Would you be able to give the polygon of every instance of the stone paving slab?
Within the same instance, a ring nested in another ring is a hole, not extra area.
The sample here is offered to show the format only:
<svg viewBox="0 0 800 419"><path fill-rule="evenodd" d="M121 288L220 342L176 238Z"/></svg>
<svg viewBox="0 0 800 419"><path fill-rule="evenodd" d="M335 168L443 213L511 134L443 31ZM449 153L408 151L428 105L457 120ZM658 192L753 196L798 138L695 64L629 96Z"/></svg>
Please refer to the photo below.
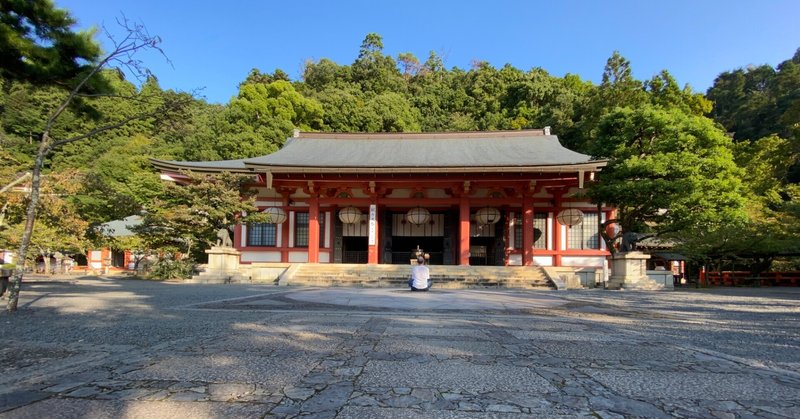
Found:
<svg viewBox="0 0 800 419"><path fill-rule="evenodd" d="M553 292L450 290L413 294L400 290L295 288L243 285L205 285L105 279L79 279L69 283L27 284L20 302L22 309L12 317L0 313L4 373L0 378L0 417L61 417L90 419L108 417L512 417L664 417L771 418L800 416L800 291L763 289L722 291L606 292L599 290Z"/></svg>
<svg viewBox="0 0 800 419"><path fill-rule="evenodd" d="M388 419L394 418L403 419L425 419L429 418L436 419L464 418L468 419L472 418L476 419L483 418L497 419L528 418L534 417L539 418L571 418L576 417L589 416L588 413L582 416L578 411L540 410L527 414L517 413L485 412L475 412L455 410L450 411L446 410L433 410L365 407L353 407L347 406L335 417L338 419L363 419L361 418Z"/></svg>
<svg viewBox="0 0 800 419"><path fill-rule="evenodd" d="M309 372L312 367L313 358L297 356L291 358L279 357L267 357L237 352L232 352L225 354L218 354L203 356L183 356L176 354L148 367L123 374L122 378L128 380L166 380L189 381L255 383L266 383L283 386L293 384L301 377Z"/></svg>
<svg viewBox="0 0 800 419"><path fill-rule="evenodd" d="M504 356L510 355L509 351L496 342L466 341L423 338L412 338L410 339L385 339L381 341L375 349L380 352L393 353L400 353L421 354L445 357L459 357L483 355Z"/></svg>
<svg viewBox="0 0 800 419"><path fill-rule="evenodd" d="M800 386L791 387L777 382L773 379L741 374L726 374L679 372L623 371L608 371L584 370L585 373L614 392L630 397L649 399L680 399L777 401L800 400Z"/></svg>
<svg viewBox="0 0 800 419"><path fill-rule="evenodd" d="M584 341L579 343L559 341L536 341L531 344L547 353L547 354L564 358L602 360L624 360L629 362L658 361L664 363L671 363L687 361L693 359L690 353L677 351L673 347L662 345L651 345L638 343L611 341L606 342Z"/></svg>
<svg viewBox="0 0 800 419"><path fill-rule="evenodd" d="M475 311L488 310L510 310L544 308L556 307L566 303L556 295L551 293L515 291L473 291L467 294L462 291L444 290L434 290L424 293L386 288L327 288L300 291L287 294L288 298L299 301L331 304L334 300L337 304L352 307L367 307L403 310L471 310Z"/></svg>
<svg viewBox="0 0 800 419"><path fill-rule="evenodd" d="M480 339L487 339L488 337L485 332L479 329L475 329L454 325L450 327L431 327L410 325L402 327L388 327L384 333L388 336L414 336L437 337L466 337Z"/></svg>
<svg viewBox="0 0 800 419"><path fill-rule="evenodd" d="M234 418L262 418L272 406L238 403L228 403L206 402L199 403L185 402L161 402L101 400L59 399L49 399L40 402L34 403L16 410L2 414L2 418L15 419L48 418L56 417L68 418L117 419L115 418L146 419L179 418L183 419Z"/></svg>
<svg viewBox="0 0 800 419"><path fill-rule="evenodd" d="M204 344L202 348L194 348L206 352L234 351L268 354L277 351L291 351L308 352L320 354L328 352L343 340L332 333L323 334L299 331L291 334L281 333L238 334L225 336L210 343ZM340 330L335 333L346 334Z"/></svg>
<svg viewBox="0 0 800 419"><path fill-rule="evenodd" d="M40 365L48 362L52 360L62 359L76 354L63 348L51 347L29 347L22 351L11 348L5 347L0 349L0 370L6 371Z"/></svg>
<svg viewBox="0 0 800 419"><path fill-rule="evenodd" d="M519 339L528 340L539 340L565 342L570 342L570 345L581 344L588 342L618 342L625 337L616 335L599 332L553 331L527 330L507 330L510 334Z"/></svg>
<svg viewBox="0 0 800 419"><path fill-rule="evenodd" d="M510 329L520 329L526 331L534 331L568 332L583 332L592 329L592 325L559 321L553 321L539 318L534 321L530 319L520 320L522 319L505 319L491 318L486 321L495 326Z"/></svg>
<svg viewBox="0 0 800 419"><path fill-rule="evenodd" d="M485 392L490 391L527 391L539 393L545 393L558 391L551 384L529 368L497 365L478 365L459 360L449 360L441 362L435 361L423 363L391 361L369 361L357 381L359 385L366 386L399 387L429 387L455 391Z"/></svg>

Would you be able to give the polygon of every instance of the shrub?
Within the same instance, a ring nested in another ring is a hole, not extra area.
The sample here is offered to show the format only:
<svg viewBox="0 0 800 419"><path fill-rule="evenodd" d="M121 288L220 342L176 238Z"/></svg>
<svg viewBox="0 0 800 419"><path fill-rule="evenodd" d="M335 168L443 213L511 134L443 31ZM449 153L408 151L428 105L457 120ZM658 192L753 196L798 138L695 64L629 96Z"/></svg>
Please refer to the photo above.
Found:
<svg viewBox="0 0 800 419"><path fill-rule="evenodd" d="M172 279L180 279L190 277L192 273L194 265L193 261L189 259L177 260L170 256L160 257L150 266L149 278L163 280Z"/></svg>

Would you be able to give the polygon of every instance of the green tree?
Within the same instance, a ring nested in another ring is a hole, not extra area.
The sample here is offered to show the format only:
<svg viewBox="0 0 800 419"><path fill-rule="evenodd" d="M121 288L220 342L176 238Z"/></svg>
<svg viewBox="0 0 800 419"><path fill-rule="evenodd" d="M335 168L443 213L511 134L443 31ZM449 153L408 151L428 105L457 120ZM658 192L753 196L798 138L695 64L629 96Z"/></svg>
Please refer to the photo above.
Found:
<svg viewBox="0 0 800 419"><path fill-rule="evenodd" d="M415 76L411 78L409 84L410 100L415 108L420 111L420 123L422 131L468 131L477 129L477 123L471 113L468 112L467 105L471 100L467 92L466 75L462 70L456 69L449 71L444 68L443 59L431 50L429 57Z"/></svg>
<svg viewBox="0 0 800 419"><path fill-rule="evenodd" d="M50 272L49 265L50 255L58 251L65 251L84 254L89 244L86 234L88 224L78 212L73 197L81 193L85 186L84 173L74 170L48 174L43 180L41 187L41 198L38 202L37 219L34 233L31 237L30 245L45 262L45 272ZM15 192L7 195L8 215L6 228L0 228L0 242L7 246L20 246L25 227L25 206L31 199L26 193ZM28 258L30 262L36 260L34 256Z"/></svg>
<svg viewBox="0 0 800 419"><path fill-rule="evenodd" d="M403 71L402 70L403 77L407 80L412 77L416 75L423 68L417 57L413 53L407 52L398 54L398 61Z"/></svg>
<svg viewBox="0 0 800 419"><path fill-rule="evenodd" d="M5 0L0 3L0 64L0 77L10 80L16 80L42 84L62 83L70 80L80 73L91 69L91 64L100 57L100 47L93 39L94 31L73 31L75 20L67 10L56 8L51 0Z"/></svg>
<svg viewBox="0 0 800 419"><path fill-rule="evenodd" d="M668 109L673 108L679 109L685 113L701 116L708 114L712 108L712 103L701 94L693 92L688 85L681 89L677 82L667 70L663 70L656 76L643 84L650 94L651 103Z"/></svg>
<svg viewBox="0 0 800 419"><path fill-rule="evenodd" d="M214 149L222 159L231 159L253 157L276 151L287 137L291 136L293 129L298 128L308 131L321 129L323 125L323 107L315 100L305 97L295 89L291 83L283 80L279 80L268 84L242 84L237 97L233 99L224 111L224 120L217 120L215 133L218 137Z"/></svg>
<svg viewBox="0 0 800 419"><path fill-rule="evenodd" d="M87 125L77 127L79 132L65 128L63 137L59 128L65 119L69 119L69 109L81 103L85 92L102 73L103 69L115 63L127 67L130 71L144 70L140 62L132 56L141 49L158 48L158 39L149 36L141 25L124 26L125 36L114 42L115 48L103 58L90 64L76 79L65 85L63 94L55 107L50 111L44 124L34 137L37 144L31 175L31 190L25 213L25 225L21 233L18 255L18 260L22 261L26 260L28 249L32 241L34 225L39 209L42 174L47 159L55 151L67 145L94 137L98 134L120 128L133 121L146 118L162 118L172 114L172 110L181 105L180 101L161 103L154 112L122 116L116 115L108 115ZM9 312L16 310L24 270L21 263L12 277L8 305ZM47 47L47 41L37 37L35 29L33 33L29 33L25 36L28 41ZM119 100L132 99L145 102L149 99L141 96L133 98L124 95L118 96ZM36 68L30 69L32 78L36 76ZM6 68L7 63L3 61L0 67Z"/></svg>
<svg viewBox="0 0 800 419"><path fill-rule="evenodd" d="M269 84L277 80L290 81L289 76L284 71L280 69L276 69L273 74L261 73L257 68L253 68L248 75L244 81L240 83L240 87L246 84Z"/></svg>
<svg viewBox="0 0 800 419"><path fill-rule="evenodd" d="M217 175L204 175L186 172L187 179L180 184L168 183L161 195L146 205L142 224L133 229L142 239L147 250L158 249L171 253L180 253L197 258L203 257L203 250L213 245L216 231L221 228L226 228L238 221L265 221L264 215L258 212L253 191L245 188L246 184L252 181L248 176L225 173ZM249 214L239 220L233 219L236 215L241 213Z"/></svg>
<svg viewBox="0 0 800 419"><path fill-rule="evenodd" d="M644 106L636 109L619 108L603 118L598 129L598 137L592 154L597 158L609 159L609 165L600 172L599 181L587 191L594 202L614 205L618 211L616 219L606 221L606 225L618 223L622 231L615 237L604 237L610 244L626 232L651 232L655 235L678 235L695 227L711 230L728 223L746 218L743 209L744 201L740 170L734 162L730 139L707 118L685 114L677 109L667 110L650 106Z"/></svg>
<svg viewBox="0 0 800 419"><path fill-rule="evenodd" d="M420 130L419 119L419 113L404 96L393 92L387 92L375 96L367 102L368 114L365 123L362 127L362 131L371 132L416 132Z"/></svg>
<svg viewBox="0 0 800 419"><path fill-rule="evenodd" d="M357 132L364 131L368 120L376 120L377 116L367 110L367 100L364 93L356 86L336 87L335 85L331 85L318 92L314 92L313 97L322 105L323 111L323 126L328 130L336 132Z"/></svg>
<svg viewBox="0 0 800 419"><path fill-rule="evenodd" d="M306 86L313 90L320 91L330 87L335 87L342 88L346 85L358 85L352 82L352 74L350 66L341 66L329 59L324 58L315 63L310 61L305 63L303 75L303 81Z"/></svg>
<svg viewBox="0 0 800 419"><path fill-rule="evenodd" d="M698 259L715 261L719 268L724 260L756 273L769 269L773 261L778 258L797 254L800 250L800 215L797 204L800 193L800 187L788 181L789 170L798 158L798 150L794 149L790 141L771 135L752 143L742 142L735 144L735 156L737 164L743 169L743 180L746 188L748 219L746 223L732 223L720 232L698 232L681 239L680 246Z"/></svg>
<svg viewBox="0 0 800 419"><path fill-rule="evenodd" d="M781 63L775 68L765 65L730 71L721 73L707 93L708 98L714 102L712 117L724 125L727 130L734 133L736 141L754 140L774 134L787 138L797 138L797 130L800 125L800 48L792 58Z"/></svg>
<svg viewBox="0 0 800 419"><path fill-rule="evenodd" d="M602 77L599 92L602 107L609 110L618 107L635 107L643 103L646 99L643 83L633 78L630 61L623 57L618 51L614 51L612 55L607 61Z"/></svg>
<svg viewBox="0 0 800 419"><path fill-rule="evenodd" d="M353 81L361 86L364 92L372 92L378 94L386 92L401 92L404 90L405 80L398 69L396 61L390 56L383 54L383 42L381 36L375 33L368 33L361 46L358 57L353 64L351 68Z"/></svg>

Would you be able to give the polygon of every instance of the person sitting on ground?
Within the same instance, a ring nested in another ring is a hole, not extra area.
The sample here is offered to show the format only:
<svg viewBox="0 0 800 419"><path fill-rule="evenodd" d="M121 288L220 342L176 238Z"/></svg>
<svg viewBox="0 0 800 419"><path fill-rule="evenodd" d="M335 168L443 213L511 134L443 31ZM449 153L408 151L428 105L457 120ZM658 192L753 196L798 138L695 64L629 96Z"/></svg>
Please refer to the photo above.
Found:
<svg viewBox="0 0 800 419"><path fill-rule="evenodd" d="M429 268L425 264L425 259L422 255L417 258L417 265L412 268L411 277L408 282L411 291L428 291L432 285L432 281L430 278Z"/></svg>

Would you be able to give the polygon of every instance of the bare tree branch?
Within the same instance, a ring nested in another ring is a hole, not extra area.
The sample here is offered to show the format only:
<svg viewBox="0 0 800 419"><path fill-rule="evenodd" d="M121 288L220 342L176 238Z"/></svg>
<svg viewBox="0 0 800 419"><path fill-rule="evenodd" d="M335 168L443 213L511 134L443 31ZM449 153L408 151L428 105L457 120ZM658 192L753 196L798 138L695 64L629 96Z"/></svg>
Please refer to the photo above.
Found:
<svg viewBox="0 0 800 419"><path fill-rule="evenodd" d="M31 176L31 190L27 204L25 224L17 255L18 264L10 282L7 310L11 312L16 311L24 272L24 266L33 231L34 223L37 216L41 184L41 173L46 159L55 147L89 138L100 133L122 127L131 121L154 117L159 122L180 107L182 102L188 102L192 98L169 100L152 112L146 112L126 117L115 122L96 127L82 134L60 140L50 138L53 127L66 110L82 93L88 83L104 69L114 65L126 68L137 78L152 75L142 62L134 57L137 52L148 49L156 50L166 57L159 46L161 39L148 34L144 25L132 23L124 16L116 22L125 30L125 35L119 40L104 28L105 32L110 38L114 48L106 57L95 63L91 70L84 74L70 90L68 94L48 118L39 137L39 144Z"/></svg>

